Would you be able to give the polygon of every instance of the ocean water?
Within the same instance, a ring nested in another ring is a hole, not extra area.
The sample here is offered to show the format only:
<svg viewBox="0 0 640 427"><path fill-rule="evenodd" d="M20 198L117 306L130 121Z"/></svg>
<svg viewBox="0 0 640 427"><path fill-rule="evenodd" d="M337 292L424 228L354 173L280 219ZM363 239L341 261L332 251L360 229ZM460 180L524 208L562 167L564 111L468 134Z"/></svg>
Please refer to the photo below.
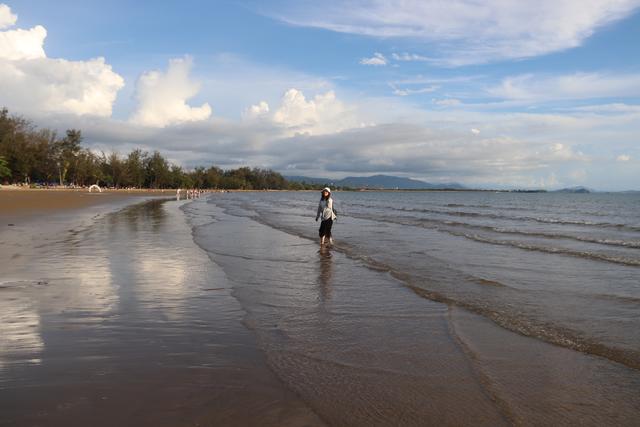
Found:
<svg viewBox="0 0 640 427"><path fill-rule="evenodd" d="M640 369L640 194L495 193L491 192L340 192L333 195L340 218L334 226L335 245L333 249L371 268L388 273L420 297L458 307L481 316L508 330L556 345L605 358L634 369ZM227 215L244 217L268 227L310 240L317 238L317 225L314 221L318 195L314 193L265 193L214 194L208 203L223 209Z"/></svg>

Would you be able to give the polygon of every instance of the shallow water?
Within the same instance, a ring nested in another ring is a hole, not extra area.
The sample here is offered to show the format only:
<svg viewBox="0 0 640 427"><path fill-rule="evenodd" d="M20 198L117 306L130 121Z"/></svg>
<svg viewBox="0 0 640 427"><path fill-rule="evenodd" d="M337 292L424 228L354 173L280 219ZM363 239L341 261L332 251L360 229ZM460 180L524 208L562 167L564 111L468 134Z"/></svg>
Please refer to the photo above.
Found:
<svg viewBox="0 0 640 427"><path fill-rule="evenodd" d="M255 332L273 370L323 418L336 425L422 425L426 423L452 425L549 424L597 425L611 423L635 425L640 416L640 371L619 362L570 349L576 345L567 342L565 348L547 343L566 331L569 320L584 326L587 321L600 327L597 332L619 346L634 348L637 330L616 329L612 323L600 322L615 311L631 323L637 321L636 311L618 305L616 298L604 315L594 308L575 317L566 308L578 309L592 293L605 294L611 289L633 294L634 289L615 282L599 283L588 274L598 271L613 277L625 277L630 266L600 261L587 272L570 264L584 259L560 253L556 262L583 276L569 279L580 285L574 290L567 277L540 263L537 252L526 251L509 255L501 244L472 250L479 242L439 230L373 219L372 209L388 216L398 203L383 204L384 197L429 197L424 193L400 195L345 193L335 195L340 217L335 227L336 245L330 249L318 249L315 222L315 193L257 193L212 195L208 203L185 206L189 218L212 217L217 222L194 228L194 238L234 283L234 295L247 312L247 323ZM445 204L462 204L455 198Z"/></svg>
<svg viewBox="0 0 640 427"><path fill-rule="evenodd" d="M334 196L340 215L335 232L340 250L390 272L407 284L420 289L432 299L460 306L482 315L511 330L556 344L604 357L640 370L640 212L640 194L534 194L474 192L387 192L383 193L339 193ZM314 215L315 193L260 193L253 195L227 195L225 204L249 210L258 221L306 238L315 238Z"/></svg>

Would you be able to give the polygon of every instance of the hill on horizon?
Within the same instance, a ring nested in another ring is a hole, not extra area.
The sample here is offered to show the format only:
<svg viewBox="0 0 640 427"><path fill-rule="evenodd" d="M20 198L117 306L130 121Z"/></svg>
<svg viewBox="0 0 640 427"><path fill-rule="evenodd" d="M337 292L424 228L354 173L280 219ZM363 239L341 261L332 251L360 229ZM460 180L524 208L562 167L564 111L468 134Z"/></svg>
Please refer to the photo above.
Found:
<svg viewBox="0 0 640 427"><path fill-rule="evenodd" d="M299 176L285 176L285 179L296 182L305 182L311 184L324 184L342 187L376 189L404 189L408 190L429 189L464 189L467 188L458 183L441 183L435 184L413 179L387 175L374 175L372 176L354 176L336 180L335 179Z"/></svg>

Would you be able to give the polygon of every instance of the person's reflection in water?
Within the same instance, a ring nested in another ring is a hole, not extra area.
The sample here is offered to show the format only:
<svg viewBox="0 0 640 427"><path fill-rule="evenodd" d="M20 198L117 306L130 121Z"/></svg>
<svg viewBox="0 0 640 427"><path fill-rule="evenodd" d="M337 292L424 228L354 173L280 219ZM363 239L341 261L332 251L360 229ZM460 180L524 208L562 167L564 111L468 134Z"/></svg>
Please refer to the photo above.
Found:
<svg viewBox="0 0 640 427"><path fill-rule="evenodd" d="M322 246L319 251L319 272L318 281L321 301L326 301L331 299L332 291L332 279L333 273L332 256L331 252L327 246Z"/></svg>

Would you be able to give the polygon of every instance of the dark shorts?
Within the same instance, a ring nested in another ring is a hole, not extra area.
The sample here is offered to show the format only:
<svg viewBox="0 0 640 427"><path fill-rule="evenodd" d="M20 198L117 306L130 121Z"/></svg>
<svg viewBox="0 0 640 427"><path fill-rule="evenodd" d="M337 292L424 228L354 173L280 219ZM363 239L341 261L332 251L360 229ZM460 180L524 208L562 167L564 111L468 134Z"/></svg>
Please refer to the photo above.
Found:
<svg viewBox="0 0 640 427"><path fill-rule="evenodd" d="M331 227L332 229L333 220L329 219L327 220L323 220L320 225L319 232L319 236L322 237L322 236L331 237Z"/></svg>

